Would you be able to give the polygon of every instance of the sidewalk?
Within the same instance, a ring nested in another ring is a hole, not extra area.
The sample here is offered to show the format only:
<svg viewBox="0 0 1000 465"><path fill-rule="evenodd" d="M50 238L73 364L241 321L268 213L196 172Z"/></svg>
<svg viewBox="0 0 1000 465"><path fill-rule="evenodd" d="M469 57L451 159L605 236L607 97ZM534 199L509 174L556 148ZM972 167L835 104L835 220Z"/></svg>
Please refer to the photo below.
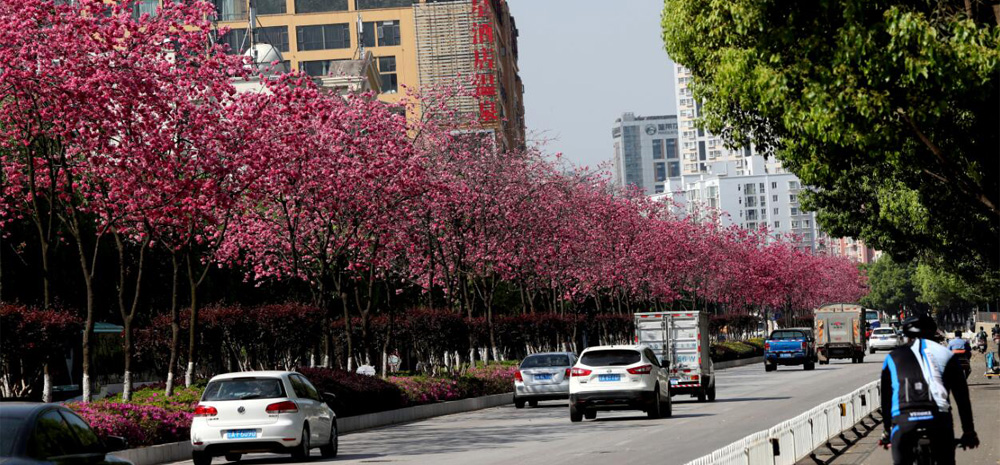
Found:
<svg viewBox="0 0 1000 465"><path fill-rule="evenodd" d="M981 442L980 447L974 450L957 449L956 454L956 463L967 464L1000 465L1000 378L989 379L984 376L985 366L984 356L976 352L972 359L973 370L968 380L976 430ZM850 447L843 454L829 463L841 465L865 464L876 465L892 465L891 453L876 446L883 429L879 425L872 432ZM957 410L953 405L953 414L956 438L961 437L961 428Z"/></svg>

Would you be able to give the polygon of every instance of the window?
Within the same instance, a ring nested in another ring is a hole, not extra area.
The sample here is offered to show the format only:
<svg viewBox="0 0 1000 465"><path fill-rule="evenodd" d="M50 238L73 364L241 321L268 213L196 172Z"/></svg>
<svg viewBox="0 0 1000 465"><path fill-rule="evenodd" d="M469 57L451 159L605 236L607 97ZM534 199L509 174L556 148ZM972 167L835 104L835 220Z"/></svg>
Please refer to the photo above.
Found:
<svg viewBox="0 0 1000 465"><path fill-rule="evenodd" d="M792 220L794 221L791 221L791 227L794 229L796 229L800 227L800 222L796 220Z"/></svg>
<svg viewBox="0 0 1000 465"><path fill-rule="evenodd" d="M572 364L568 355L552 354L541 354L526 357L522 362L519 369L536 368L563 367L571 366Z"/></svg>
<svg viewBox="0 0 1000 465"><path fill-rule="evenodd" d="M306 26L301 26L297 27L297 33L298 51L350 48L350 35L349 26L346 22L341 24Z"/></svg>
<svg viewBox="0 0 1000 465"><path fill-rule="evenodd" d="M666 157L667 159L674 160L678 159L677 144L675 139L670 139L668 140L664 140L665 149Z"/></svg>
<svg viewBox="0 0 1000 465"><path fill-rule="evenodd" d="M310 398L309 394L304 384L299 376L295 375L290 375L289 378L290 383L292 386L295 396L299 398L308 399Z"/></svg>
<svg viewBox="0 0 1000 465"><path fill-rule="evenodd" d="M314 386L302 375L294 374L289 377L295 391L298 397L306 398L322 402L322 399ZM300 388L304 395L298 395Z"/></svg>
<svg viewBox="0 0 1000 465"><path fill-rule="evenodd" d="M757 215L757 210L748 210L747 209L745 218L748 220L753 220L753 221L757 220L758 216Z"/></svg>
<svg viewBox="0 0 1000 465"><path fill-rule="evenodd" d="M411 7L415 0L356 0L356 7L358 10L403 7Z"/></svg>
<svg viewBox="0 0 1000 465"><path fill-rule="evenodd" d="M310 13L336 11L348 11L348 4L347 0L295 0L295 13Z"/></svg>
<svg viewBox="0 0 1000 465"><path fill-rule="evenodd" d="M775 229L779 229L780 227L780 221L774 221L774 223L773 224Z"/></svg>
<svg viewBox="0 0 1000 465"><path fill-rule="evenodd" d="M793 203L797 202L797 195L793 194L792 194L790 195L789 196L789 201Z"/></svg>
<svg viewBox="0 0 1000 465"><path fill-rule="evenodd" d="M811 228L811 221L809 220L803 220L803 227L809 228L810 226Z"/></svg>
<svg viewBox="0 0 1000 465"><path fill-rule="evenodd" d="M284 385L279 378L250 377L242 377L219 380L209 383L202 396L202 401L216 401L237 400L253 398L260 399L285 397Z"/></svg>
<svg viewBox="0 0 1000 465"><path fill-rule="evenodd" d="M656 185L654 188L655 193L660 194L658 193L662 193L665 191L665 187L662 185Z"/></svg>
<svg viewBox="0 0 1000 465"><path fill-rule="evenodd" d="M779 215L779 210L778 208L774 208L773 210L773 214L775 215Z"/></svg>
<svg viewBox="0 0 1000 465"><path fill-rule="evenodd" d="M227 54L241 54L249 44L246 38L247 29L231 29L223 35L218 37L218 43L227 46Z"/></svg>
<svg viewBox="0 0 1000 465"><path fill-rule="evenodd" d="M310 76L328 76L333 63L340 60L316 60L314 61L299 61L299 71Z"/></svg>
<svg viewBox="0 0 1000 465"><path fill-rule="evenodd" d="M772 182L771 184L771 188L774 189L778 188L777 187L777 182Z"/></svg>
<svg viewBox="0 0 1000 465"><path fill-rule="evenodd" d="M248 18L247 11L247 2L244 0L214 0L214 3L217 15L219 21L231 21L244 20Z"/></svg>
<svg viewBox="0 0 1000 465"><path fill-rule="evenodd" d="M757 205L757 201L756 197L751 196L746 198L746 206L749 207L756 207Z"/></svg>
<svg viewBox="0 0 1000 465"><path fill-rule="evenodd" d="M798 189L799 187L799 182L797 181L789 181L788 183L789 189Z"/></svg>
<svg viewBox="0 0 1000 465"><path fill-rule="evenodd" d="M159 0L136 0L131 2L132 14L133 19L138 20L143 14L147 14L151 17L155 16L160 3Z"/></svg>
<svg viewBox="0 0 1000 465"><path fill-rule="evenodd" d="M681 176L680 169L680 163L677 161L669 161L668 164L668 177L674 178Z"/></svg>
<svg viewBox="0 0 1000 465"><path fill-rule="evenodd" d="M591 367L616 366L625 366L640 362L641 357L639 352L634 350L620 349L606 349L604 350L596 350L585 353L581 358L581 363Z"/></svg>
<svg viewBox="0 0 1000 465"><path fill-rule="evenodd" d="M660 162L654 164L654 182L663 182L666 178L666 167L665 163Z"/></svg>
<svg viewBox="0 0 1000 465"><path fill-rule="evenodd" d="M28 455L39 460L45 460L51 457L57 457L76 453L79 447L68 425L56 410L51 410L41 415L36 421L35 429L28 445Z"/></svg>
<svg viewBox="0 0 1000 465"><path fill-rule="evenodd" d="M256 0L257 14L261 15L282 14L286 14L286 4L285 0Z"/></svg>
<svg viewBox="0 0 1000 465"><path fill-rule="evenodd" d="M748 222L750 223L746 223L746 229L753 230L757 229L757 223L755 222Z"/></svg>
<svg viewBox="0 0 1000 465"><path fill-rule="evenodd" d="M287 26L274 26L272 27L263 27L258 29L257 36L259 42L270 44L282 52L289 52L289 43L288 30Z"/></svg>
<svg viewBox="0 0 1000 465"><path fill-rule="evenodd" d="M376 29L375 22L362 22L362 42L363 46L368 47L376 47Z"/></svg>
<svg viewBox="0 0 1000 465"><path fill-rule="evenodd" d="M378 69L380 74L382 91L384 93L396 92L398 87L396 68L396 59L393 55L388 57L378 57Z"/></svg>
<svg viewBox="0 0 1000 465"><path fill-rule="evenodd" d="M664 141L661 139L655 139L652 141L653 155L653 160L659 160L664 158L664 149L663 145Z"/></svg>
<svg viewBox="0 0 1000 465"><path fill-rule="evenodd" d="M779 201L778 196L779 195L772 195L772 200L773 202L777 202Z"/></svg>
<svg viewBox="0 0 1000 465"><path fill-rule="evenodd" d="M746 195L756 195L756 188L755 184L751 183L746 183L744 191Z"/></svg>
<svg viewBox="0 0 1000 465"><path fill-rule="evenodd" d="M790 210L790 214L794 216L799 214L798 208L794 207L793 206Z"/></svg>
<svg viewBox="0 0 1000 465"><path fill-rule="evenodd" d="M701 161L705 161L707 157L705 141L699 141L698 143L699 155L699 160Z"/></svg>
<svg viewBox="0 0 1000 465"><path fill-rule="evenodd" d="M383 21L377 23L378 46L396 46L400 45L400 23L397 19L392 21Z"/></svg>
<svg viewBox="0 0 1000 465"><path fill-rule="evenodd" d="M66 411L61 411L61 414L74 434L78 441L83 453L102 453L104 447L97 435L91 429L86 422L72 412Z"/></svg>
<svg viewBox="0 0 1000 465"><path fill-rule="evenodd" d="M765 182L764 184L763 182L759 184L759 188L761 193L764 193L765 191Z"/></svg>

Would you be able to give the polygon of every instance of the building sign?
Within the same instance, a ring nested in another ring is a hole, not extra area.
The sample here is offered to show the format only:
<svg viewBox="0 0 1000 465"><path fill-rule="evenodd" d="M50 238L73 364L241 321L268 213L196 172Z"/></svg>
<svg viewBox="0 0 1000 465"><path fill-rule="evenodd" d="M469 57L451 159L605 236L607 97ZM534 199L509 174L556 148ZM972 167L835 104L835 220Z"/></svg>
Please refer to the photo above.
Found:
<svg viewBox="0 0 1000 465"><path fill-rule="evenodd" d="M496 98L497 94L496 81L495 45L495 32L493 26L493 12L488 0L471 0L472 12L472 39L474 58L474 95L479 105L479 122L484 123L494 122L498 119Z"/></svg>

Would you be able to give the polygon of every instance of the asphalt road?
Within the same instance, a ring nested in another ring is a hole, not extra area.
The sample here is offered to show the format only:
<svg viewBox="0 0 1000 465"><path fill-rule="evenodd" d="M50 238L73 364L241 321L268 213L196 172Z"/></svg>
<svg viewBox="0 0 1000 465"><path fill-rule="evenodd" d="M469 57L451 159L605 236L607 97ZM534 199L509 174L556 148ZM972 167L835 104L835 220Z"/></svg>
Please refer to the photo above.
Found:
<svg viewBox="0 0 1000 465"><path fill-rule="evenodd" d="M648 420L643 412L600 412L596 420L572 424L565 402L542 402L538 408L515 409L512 405L440 417L412 423L342 435L337 463L482 464L571 464L576 465L622 463L649 460L653 463L680 464L699 457L755 432L768 428L833 398L847 393L875 379L878 375L884 355L866 355L865 363L858 365L842 359L807 372L800 367L781 367L777 372L765 373L761 364L718 371L716 403L700 403L687 396L674 397L673 418ZM244 457L241 463L260 465L294 463L289 457L265 454ZM315 449L310 463L323 463ZM219 456L214 462L221 465L225 461Z"/></svg>

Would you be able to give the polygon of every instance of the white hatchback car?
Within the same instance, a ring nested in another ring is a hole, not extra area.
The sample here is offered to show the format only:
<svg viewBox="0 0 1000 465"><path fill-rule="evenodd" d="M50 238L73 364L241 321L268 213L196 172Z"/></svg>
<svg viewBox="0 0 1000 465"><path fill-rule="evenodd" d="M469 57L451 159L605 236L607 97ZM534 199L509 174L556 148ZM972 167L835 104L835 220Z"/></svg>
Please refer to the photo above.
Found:
<svg viewBox="0 0 1000 465"><path fill-rule="evenodd" d="M598 410L644 410L650 418L669 417L672 413L669 388L670 384L669 367L662 366L651 349L643 345L592 346L584 351L571 371L570 392L570 420L577 423L584 418L595 419Z"/></svg>
<svg viewBox="0 0 1000 465"><path fill-rule="evenodd" d="M323 457L331 458L337 456L338 442L336 415L313 385L300 373L277 371L260 371L223 374L211 378L199 403L196 407L191 427L192 458L195 465L209 465L214 456L224 456L229 461L239 461L244 453L264 452L289 453L298 458L308 457L312 448L319 447Z"/></svg>
<svg viewBox="0 0 1000 465"><path fill-rule="evenodd" d="M869 339L869 351L873 354L878 350L887 350L891 351L901 344L901 339L893 328L887 327L886 328L880 327L874 329Z"/></svg>

